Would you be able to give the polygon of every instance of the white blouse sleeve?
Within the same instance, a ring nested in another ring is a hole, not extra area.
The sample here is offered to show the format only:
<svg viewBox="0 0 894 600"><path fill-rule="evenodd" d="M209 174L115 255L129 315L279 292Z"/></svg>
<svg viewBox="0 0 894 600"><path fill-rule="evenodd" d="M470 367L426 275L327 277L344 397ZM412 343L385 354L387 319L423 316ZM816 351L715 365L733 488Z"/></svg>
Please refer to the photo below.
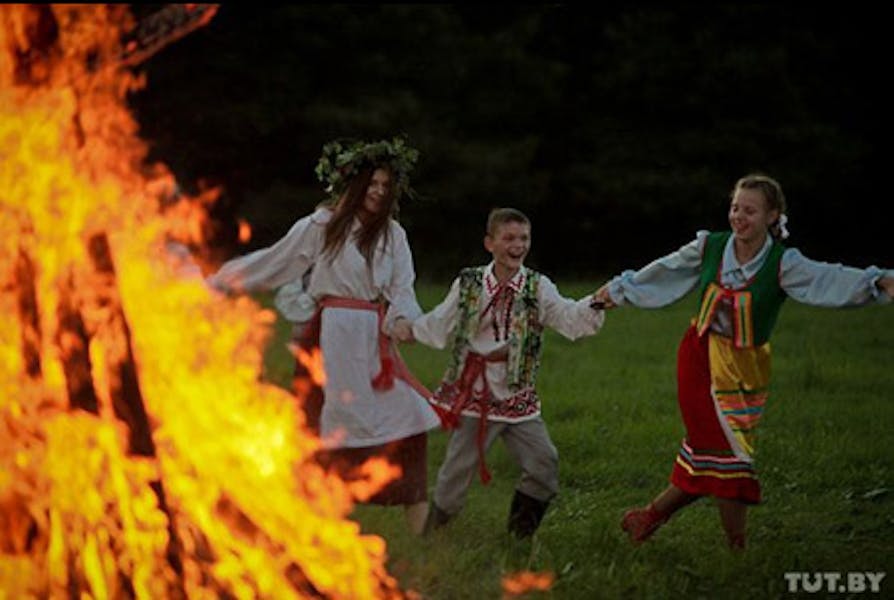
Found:
<svg viewBox="0 0 894 600"><path fill-rule="evenodd" d="M579 300L575 300L564 297L560 294L555 284L545 275L541 275L538 292L540 320L544 325L552 328L565 337L572 340L597 333L603 325L605 314L603 310L595 310L589 306L592 299L590 294Z"/></svg>
<svg viewBox="0 0 894 600"><path fill-rule="evenodd" d="M439 349L446 348L456 325L459 303L459 277L453 281L450 289L442 302L432 310L414 321L413 326L413 333L416 340L426 345Z"/></svg>
<svg viewBox="0 0 894 600"><path fill-rule="evenodd" d="M392 233L393 262L391 280L382 291L390 305L385 318L385 330L390 332L396 318L402 317L412 321L421 315L422 311L418 303L414 289L415 275L412 256L405 231L399 224L393 222L391 234Z"/></svg>
<svg viewBox="0 0 894 600"><path fill-rule="evenodd" d="M223 291L252 291L273 289L299 279L315 261L322 248L324 227L324 220L317 215L318 211L297 221L283 238L270 246L233 259L223 264L219 270L207 279L210 286Z"/></svg>
<svg viewBox="0 0 894 600"><path fill-rule="evenodd" d="M825 307L840 307L865 305L873 302L883 304L890 302L891 298L876 287L877 280L886 275L886 271L874 266L862 269L845 266L839 263L828 263L807 259L798 249L790 248L783 254L780 265L780 285L789 296L800 302L811 305ZM893 275L894 271L888 271L887 275Z"/></svg>
<svg viewBox="0 0 894 600"><path fill-rule="evenodd" d="M695 240L683 246L678 250L654 261L637 271L626 270L609 282L608 290L613 302L619 305L628 303L641 308L657 308L669 305L683 297L696 286L700 273L703 252L709 231L697 231Z"/></svg>

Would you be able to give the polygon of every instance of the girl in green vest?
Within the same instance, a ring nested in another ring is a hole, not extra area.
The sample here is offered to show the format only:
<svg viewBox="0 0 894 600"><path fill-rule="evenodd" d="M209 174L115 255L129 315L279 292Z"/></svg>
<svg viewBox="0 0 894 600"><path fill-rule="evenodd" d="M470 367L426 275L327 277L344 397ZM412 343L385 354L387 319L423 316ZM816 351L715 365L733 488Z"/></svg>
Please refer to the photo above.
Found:
<svg viewBox="0 0 894 600"><path fill-rule="evenodd" d="M625 512L621 525L635 544L647 539L678 510L702 496L715 496L729 546L734 549L745 548L746 506L760 502L760 486L753 465L755 434L768 394L770 366L770 336L783 301L788 297L815 306L840 307L890 302L894 292L894 272L873 267L858 269L810 260L793 248L786 248L781 242L788 236L785 198L778 182L764 175L754 174L741 178L733 188L729 213L730 232L698 232L694 241L636 271L625 271L601 288L595 296L608 308L628 304L649 309L672 304L697 286L700 291L699 309L678 350L678 401L687 432L671 472L670 485L645 507Z"/></svg>

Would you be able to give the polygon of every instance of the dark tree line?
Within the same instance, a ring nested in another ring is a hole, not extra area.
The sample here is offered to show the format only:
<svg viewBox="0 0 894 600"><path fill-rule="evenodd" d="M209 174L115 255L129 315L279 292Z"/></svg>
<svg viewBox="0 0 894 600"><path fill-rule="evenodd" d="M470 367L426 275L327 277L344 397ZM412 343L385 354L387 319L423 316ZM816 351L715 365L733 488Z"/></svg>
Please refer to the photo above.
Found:
<svg viewBox="0 0 894 600"><path fill-rule="evenodd" d="M409 231L420 277L439 277L486 258L480 242L485 215L492 206L511 205L526 211L534 220L533 264L557 276L590 276L639 265L690 240L698 228L724 228L728 192L736 178L754 170L778 177L790 201L792 242L813 258L885 266L894 263L888 228L883 219L887 193L883 144L888 121L881 10L865 6L829 8L745 2L717 3L566 5L284 5L263 9L224 4L212 22L146 62L148 88L131 99L154 158L168 163L186 187L206 182L225 186L220 216L241 215L254 225L252 248L272 242L324 197L312 171L323 142L336 137L374 138L405 132L422 154L413 184L421 198L404 204L401 219Z"/></svg>

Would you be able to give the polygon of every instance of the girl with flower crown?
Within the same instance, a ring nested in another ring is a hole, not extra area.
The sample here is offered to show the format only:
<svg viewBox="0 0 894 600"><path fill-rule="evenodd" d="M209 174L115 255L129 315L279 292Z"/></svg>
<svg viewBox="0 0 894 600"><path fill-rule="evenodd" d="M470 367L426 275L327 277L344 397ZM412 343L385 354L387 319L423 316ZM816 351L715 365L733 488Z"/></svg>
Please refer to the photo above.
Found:
<svg viewBox="0 0 894 600"><path fill-rule="evenodd" d="M411 531L421 532L427 513L426 431L441 423L426 398L430 394L409 374L387 335L401 319L412 320L422 314L413 289L415 276L413 262L405 231L395 219L399 197L409 191L409 174L419 154L400 138L371 143L327 143L316 171L333 196L330 201L295 223L284 237L270 246L225 263L208 281L216 289L240 292L274 289L307 279L301 299L312 315L303 335L304 346L320 345L326 375L321 408L317 406L323 449L319 459L346 479L357 478L359 467L370 458L383 457L399 466L402 474L366 501L371 504L404 505ZM305 405L309 423L315 421L314 408Z"/></svg>
<svg viewBox="0 0 894 600"><path fill-rule="evenodd" d="M672 304L698 285L700 300L698 313L684 336L678 351L678 400L686 432L667 487L645 507L626 511L621 525L635 544L647 539L678 510L704 495L715 497L730 549L745 548L746 507L761 501L761 490L753 464L756 430L768 397L770 366L770 336L782 303L788 297L815 306L838 307L890 302L894 292L894 272L872 267L863 270L810 260L793 248L787 248L780 242L788 236L785 198L778 182L764 175L754 174L741 178L733 189L728 217L732 231L711 233L701 230L692 242L636 271L625 271L596 292L607 309L629 303L642 308L656 308Z"/></svg>

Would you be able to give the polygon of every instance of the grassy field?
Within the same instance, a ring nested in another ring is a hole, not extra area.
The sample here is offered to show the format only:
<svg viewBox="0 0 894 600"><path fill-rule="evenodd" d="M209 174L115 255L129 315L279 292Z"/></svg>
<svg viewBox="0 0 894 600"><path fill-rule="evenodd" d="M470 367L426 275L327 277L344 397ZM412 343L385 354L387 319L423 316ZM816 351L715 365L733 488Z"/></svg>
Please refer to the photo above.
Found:
<svg viewBox="0 0 894 600"><path fill-rule="evenodd" d="M758 598L791 597L785 572L887 572L876 598L894 596L894 305L840 310L810 308L789 301L784 307L773 338L773 386L758 442L758 464L765 502L749 511L748 550L739 556L727 552L715 506L704 499L679 514L648 543L633 548L618 527L625 508L644 503L664 487L683 432L676 404L675 349L692 313L695 299L691 296L672 307L655 311L624 308L610 312L600 335L572 343L549 331L539 381L544 417L560 455L560 491L535 538L528 542L517 542L504 533L508 507L518 473L499 441L487 457L494 479L487 487L474 482L464 511L449 526L422 540L407 533L401 510L360 506L353 516L365 530L388 540L390 570L405 587L431 599L501 598L501 576L519 570L552 571L556 578L551 590L527 597L566 599L623 598ZM411 368L424 383L435 386L446 363L446 354L415 345L401 350ZM274 343L268 353L267 378L287 383L293 365L281 344ZM429 489L445 452L446 434L436 430L429 437ZM428 310L445 294L447 285L418 285L419 301ZM595 288L595 284L559 284L564 294L577 297ZM276 338L283 339L287 329L280 323Z"/></svg>

